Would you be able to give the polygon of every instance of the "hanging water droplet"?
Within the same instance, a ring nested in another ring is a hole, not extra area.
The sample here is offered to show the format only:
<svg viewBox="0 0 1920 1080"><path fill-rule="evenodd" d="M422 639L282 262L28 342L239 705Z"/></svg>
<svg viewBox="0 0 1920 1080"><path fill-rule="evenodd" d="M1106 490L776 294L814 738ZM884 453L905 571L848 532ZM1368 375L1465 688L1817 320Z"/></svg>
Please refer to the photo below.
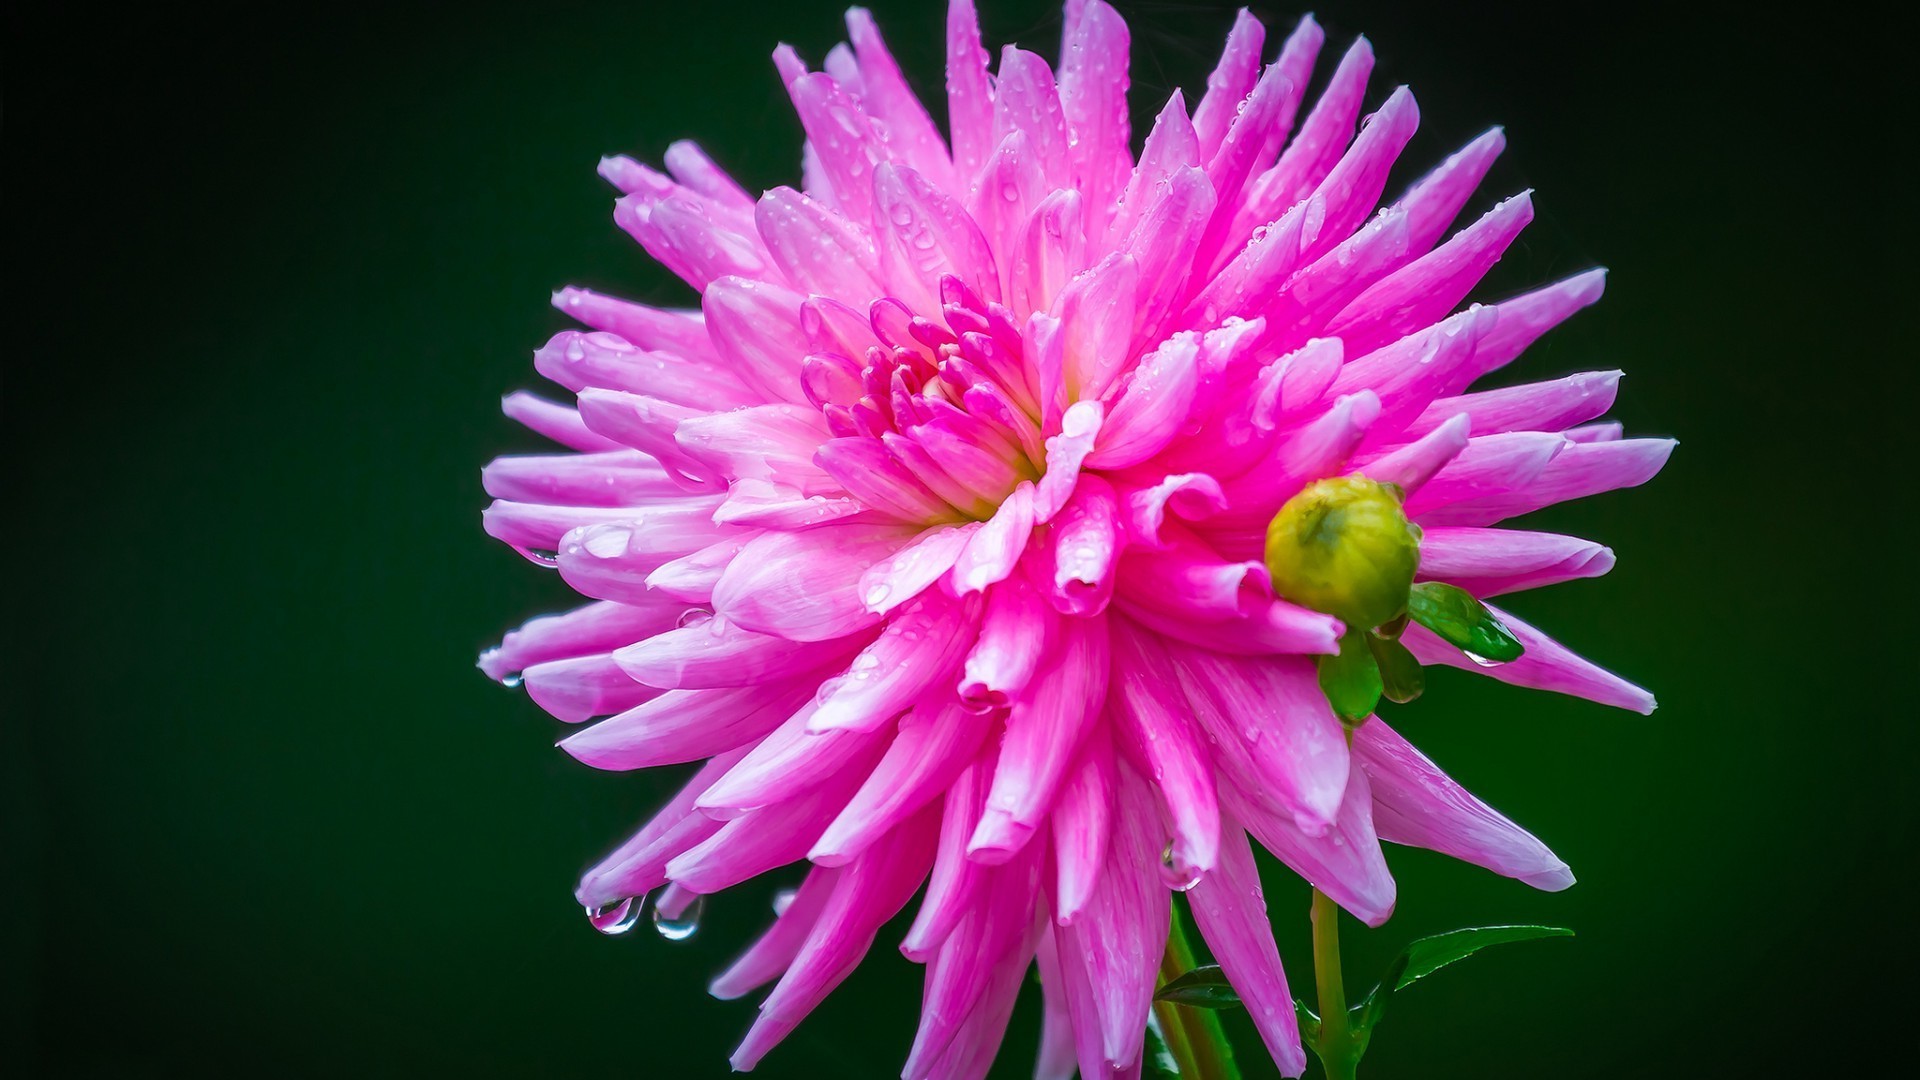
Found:
<svg viewBox="0 0 1920 1080"><path fill-rule="evenodd" d="M1202 877L1202 872L1190 866L1176 851L1174 845L1170 844L1164 849L1160 869L1162 880L1171 890L1185 892L1197 885Z"/></svg>
<svg viewBox="0 0 1920 1080"><path fill-rule="evenodd" d="M684 941L692 937L697 931L704 904L704 896L696 896L677 917L667 917L657 905L652 911L654 927L661 937L670 941Z"/></svg>
<svg viewBox="0 0 1920 1080"><path fill-rule="evenodd" d="M776 916L783 916L790 907L797 895L797 889L782 889L775 893L772 899L772 909Z"/></svg>
<svg viewBox="0 0 1920 1080"><path fill-rule="evenodd" d="M1465 656L1474 663L1479 666L1485 668L1491 668L1501 666L1504 662L1488 658L1472 652L1463 650Z"/></svg>
<svg viewBox="0 0 1920 1080"><path fill-rule="evenodd" d="M514 550L530 561L542 567L553 568L558 566L558 553L554 551L541 549L535 549L514 545Z"/></svg>
<svg viewBox="0 0 1920 1080"><path fill-rule="evenodd" d="M644 898L629 897L612 904L597 908L590 907L585 909L588 920L594 929L605 935L614 936L624 934L637 924Z"/></svg>
<svg viewBox="0 0 1920 1080"><path fill-rule="evenodd" d="M500 681L501 685L509 689L518 689L523 683L523 675L519 672L513 672L502 677Z"/></svg>

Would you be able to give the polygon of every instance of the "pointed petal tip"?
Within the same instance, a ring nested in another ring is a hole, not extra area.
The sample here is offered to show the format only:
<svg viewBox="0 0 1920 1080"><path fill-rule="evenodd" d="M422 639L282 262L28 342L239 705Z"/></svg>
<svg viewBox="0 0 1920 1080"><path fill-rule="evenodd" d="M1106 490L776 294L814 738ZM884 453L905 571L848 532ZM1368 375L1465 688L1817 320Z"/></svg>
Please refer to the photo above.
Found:
<svg viewBox="0 0 1920 1080"><path fill-rule="evenodd" d="M1556 867L1529 874L1519 876L1518 881L1546 892L1557 892L1565 890L1575 884L1576 878L1564 863Z"/></svg>

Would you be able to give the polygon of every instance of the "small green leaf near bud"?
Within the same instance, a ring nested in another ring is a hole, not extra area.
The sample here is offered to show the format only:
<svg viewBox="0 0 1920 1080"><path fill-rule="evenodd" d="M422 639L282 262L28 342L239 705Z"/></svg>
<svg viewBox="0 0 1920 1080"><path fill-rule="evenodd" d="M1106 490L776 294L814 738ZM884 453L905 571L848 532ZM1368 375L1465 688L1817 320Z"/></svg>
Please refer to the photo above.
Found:
<svg viewBox="0 0 1920 1080"><path fill-rule="evenodd" d="M1296 604L1340 618L1350 629L1363 630L1391 621L1406 610L1409 589L1419 565L1419 531L1406 519L1399 488L1356 475L1317 480L1287 501L1269 524L1264 555L1277 594Z"/></svg>
<svg viewBox="0 0 1920 1080"><path fill-rule="evenodd" d="M1231 985L1222 969L1216 964L1199 965L1169 981L1154 994L1154 999L1193 1007L1211 1009L1225 1009L1241 1006L1243 1002L1239 994Z"/></svg>
<svg viewBox="0 0 1920 1080"><path fill-rule="evenodd" d="M1368 634L1367 642L1380 674L1384 697L1397 704L1405 704L1418 698L1424 691L1424 675L1420 663L1404 645L1396 639L1386 638L1378 634Z"/></svg>
<svg viewBox="0 0 1920 1080"><path fill-rule="evenodd" d="M1524 648L1515 636L1478 600L1464 590L1438 582L1421 582L1410 589L1408 609L1411 618L1449 643L1483 662L1502 663L1518 659L1524 652Z"/></svg>
<svg viewBox="0 0 1920 1080"><path fill-rule="evenodd" d="M1366 640L1368 636L1365 630L1351 629L1341 638L1337 655L1317 657L1319 685L1341 721L1350 728L1356 726L1373 713L1383 692L1382 676Z"/></svg>

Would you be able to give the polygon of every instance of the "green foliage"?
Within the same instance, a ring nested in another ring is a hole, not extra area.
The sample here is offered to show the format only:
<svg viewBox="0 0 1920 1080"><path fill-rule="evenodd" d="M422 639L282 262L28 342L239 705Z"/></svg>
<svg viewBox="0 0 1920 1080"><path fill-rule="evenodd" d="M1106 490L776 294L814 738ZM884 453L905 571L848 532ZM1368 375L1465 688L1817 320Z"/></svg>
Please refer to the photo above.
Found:
<svg viewBox="0 0 1920 1080"><path fill-rule="evenodd" d="M1463 651L1484 661L1500 663L1518 659L1525 651L1520 642L1482 603L1464 590L1438 582L1422 582L1413 586L1409 594L1408 611L1412 619Z"/></svg>

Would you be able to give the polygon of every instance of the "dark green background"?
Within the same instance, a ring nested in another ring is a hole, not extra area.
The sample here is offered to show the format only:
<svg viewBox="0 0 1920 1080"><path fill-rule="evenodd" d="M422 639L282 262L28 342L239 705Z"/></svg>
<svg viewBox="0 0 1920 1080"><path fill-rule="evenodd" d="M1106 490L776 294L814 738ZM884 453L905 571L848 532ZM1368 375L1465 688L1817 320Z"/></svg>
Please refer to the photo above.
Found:
<svg viewBox="0 0 1920 1080"><path fill-rule="evenodd" d="M838 36L835 4L625 3L542 11L536 5L369 11L314 8L223 19L177 7L127 17L82 10L8 35L5 188L12 276L4 399L12 558L4 757L6 1054L55 1074L419 1074L719 1076L752 1007L707 999L703 984L765 917L769 885L724 896L692 943L599 938L571 904L572 879L660 799L672 777L593 774L549 747L556 725L470 666L498 631L565 602L562 587L480 533L480 464L534 443L495 414L499 394L535 382L528 354L564 322L545 305L550 288L578 281L672 303L687 295L614 227L593 164L602 151L656 157L671 138L693 135L755 188L794 180L799 136L765 54L783 38L816 60ZM1653 485L1541 514L1539 524L1607 541L1622 559L1611 577L1517 600L1517 610L1662 696L1651 719L1442 672L1402 726L1458 777L1539 832L1582 877L1553 896L1420 852L1392 851L1403 900L1387 929L1348 934L1355 977L1378 968L1407 937L1472 922L1551 921L1581 936L1491 954L1410 992L1373 1047L1372 1077L1832 1075L1905 1043L1905 995L1885 979L1910 959L1912 825L1911 600L1912 396L1886 322L1911 293L1896 277L1889 229L1910 211L1893 78L1868 53L1890 30L1846 8L1822 22L1744 10L1334 2L1318 5L1333 48L1365 30L1381 56L1370 104L1409 81L1424 113L1402 180L1497 121L1511 144L1476 207L1533 185L1540 217L1482 294L1488 299L1598 263L1614 269L1606 300L1523 358L1517 377L1624 366L1621 420L1684 445ZM896 933L763 1070L763 1076L892 1075L911 1041L920 973L891 950ZM1149 116L1174 84L1197 89L1232 16L1227 5L1120 4L1134 23L1135 116ZM939 9L882 0L878 14L918 85L938 87ZM1308 982L1304 885L1276 871L1267 890L1296 983ZM1040 4L989 2L987 36L1054 51L1059 18ZM997 1075L1025 1074L1036 1021L1022 1009Z"/></svg>

